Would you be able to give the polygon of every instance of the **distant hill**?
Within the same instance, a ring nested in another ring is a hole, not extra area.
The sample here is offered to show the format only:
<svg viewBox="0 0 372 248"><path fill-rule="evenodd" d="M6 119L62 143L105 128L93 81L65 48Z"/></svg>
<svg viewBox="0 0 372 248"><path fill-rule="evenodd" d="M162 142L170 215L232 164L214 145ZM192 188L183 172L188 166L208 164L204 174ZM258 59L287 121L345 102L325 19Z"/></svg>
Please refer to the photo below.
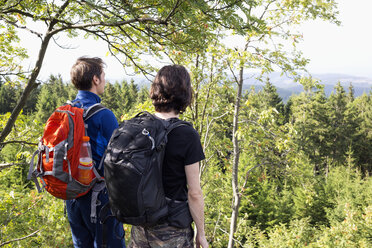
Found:
<svg viewBox="0 0 372 248"><path fill-rule="evenodd" d="M365 93L369 93L372 89L372 78L360 77L351 75L339 74L312 74L313 78L319 80L324 86L325 92L328 97L334 89L334 87L339 81L344 88L345 88L346 93L351 82L354 88L354 92L355 96L359 96ZM303 91L303 87L299 84L294 82L293 79L279 73L278 71L273 73L269 74L270 81L277 89L278 93L285 103L292 94L297 94ZM244 83L243 90L249 90L253 85L256 91L261 90L265 83L254 79L254 74L247 74L243 77L245 78ZM140 87L144 86L147 87L150 85L150 81L142 76L137 76L130 78L125 79L129 82L132 78L136 84ZM111 81L114 82L115 80Z"/></svg>
<svg viewBox="0 0 372 248"><path fill-rule="evenodd" d="M364 93L369 93L372 89L372 78L359 77L350 75L338 74L312 74L313 78L319 80L324 86L325 92L328 97L334 91L334 87L339 81L344 88L346 92L348 92L348 88L351 82L352 83L354 90L355 97L361 95ZM280 73L274 72L269 75L270 82L276 87L278 93L285 103L292 94L297 94L303 91L303 86L299 84L294 82L291 78L284 76L286 75L281 76ZM244 81L244 90L249 90L253 85L257 91L261 90L265 83L258 80L252 80L252 75L248 74L244 77L248 79Z"/></svg>

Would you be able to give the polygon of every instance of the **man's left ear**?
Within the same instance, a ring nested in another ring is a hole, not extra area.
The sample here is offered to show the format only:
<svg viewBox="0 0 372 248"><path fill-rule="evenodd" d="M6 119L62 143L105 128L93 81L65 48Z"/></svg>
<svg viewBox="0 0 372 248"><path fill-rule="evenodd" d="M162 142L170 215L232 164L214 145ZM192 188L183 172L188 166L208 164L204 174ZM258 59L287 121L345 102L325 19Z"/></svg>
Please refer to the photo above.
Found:
<svg viewBox="0 0 372 248"><path fill-rule="evenodd" d="M95 85L99 85L100 81L100 80L95 74L93 77L93 82Z"/></svg>

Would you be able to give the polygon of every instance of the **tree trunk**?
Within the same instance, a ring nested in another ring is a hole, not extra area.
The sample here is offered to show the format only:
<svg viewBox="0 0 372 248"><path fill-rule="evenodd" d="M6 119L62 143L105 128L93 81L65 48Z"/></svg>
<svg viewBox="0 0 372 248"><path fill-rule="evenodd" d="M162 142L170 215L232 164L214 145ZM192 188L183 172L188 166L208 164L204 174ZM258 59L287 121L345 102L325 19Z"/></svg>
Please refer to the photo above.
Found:
<svg viewBox="0 0 372 248"><path fill-rule="evenodd" d="M237 135L239 125L238 123L239 119L240 105L242 93L243 79L243 66L240 70L239 80L237 83L237 92L234 111L233 126L233 139L232 137L233 145L233 159L232 178L232 182L233 196L234 200L233 202L231 219L229 237L228 248L232 248L234 245L234 234L236 230L237 223L239 211L241 196L239 192L238 183L238 176L239 158L240 152L239 145L239 141Z"/></svg>
<svg viewBox="0 0 372 248"><path fill-rule="evenodd" d="M40 72L46 52L49 42L52 36L62 30L53 31L55 25L57 24L59 16L62 14L69 4L71 0L66 0L56 13L55 18L49 22L47 31L44 36L42 40L41 46L39 52L37 61L25 88L21 96L11 114L4 128L0 134L0 143L2 143L9 134L13 127L18 116L25 105L28 98L30 94L39 84L35 82ZM2 148L0 145L0 152Z"/></svg>
<svg viewBox="0 0 372 248"><path fill-rule="evenodd" d="M39 53L37 61L25 88L21 96L11 114L3 130L1 131L0 136L0 143L2 143L9 134L11 131L13 127L18 116L25 105L27 100L27 99L32 91L33 90L39 85L35 82L40 72L45 55L51 36L49 32L47 32L43 39ZM0 147L1 151L2 147Z"/></svg>

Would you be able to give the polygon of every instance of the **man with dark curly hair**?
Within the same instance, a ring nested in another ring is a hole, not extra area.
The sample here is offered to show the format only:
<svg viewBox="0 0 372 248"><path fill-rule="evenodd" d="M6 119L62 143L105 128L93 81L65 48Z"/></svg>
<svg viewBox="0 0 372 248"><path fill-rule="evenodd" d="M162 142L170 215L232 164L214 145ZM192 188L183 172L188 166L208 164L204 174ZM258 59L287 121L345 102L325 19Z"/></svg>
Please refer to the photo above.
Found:
<svg viewBox="0 0 372 248"><path fill-rule="evenodd" d="M204 225L204 200L199 178L199 162L205 158L199 136L197 132L192 126L182 125L171 131L168 136L168 142L165 149L165 155L163 165L163 185L166 197L179 202L188 201L189 209L196 228L196 234L195 239L196 247L208 248L208 243L205 236ZM151 86L150 94L155 110L155 116L165 120L170 120L174 118L179 118L179 114L183 112L191 104L192 96L192 91L189 73L183 66L177 65L170 65L162 68L157 74ZM185 228L173 227L171 222L166 221L151 227L132 226L131 239L129 247L136 248L159 247L168 248L188 248L194 247L194 234L191 224Z"/></svg>

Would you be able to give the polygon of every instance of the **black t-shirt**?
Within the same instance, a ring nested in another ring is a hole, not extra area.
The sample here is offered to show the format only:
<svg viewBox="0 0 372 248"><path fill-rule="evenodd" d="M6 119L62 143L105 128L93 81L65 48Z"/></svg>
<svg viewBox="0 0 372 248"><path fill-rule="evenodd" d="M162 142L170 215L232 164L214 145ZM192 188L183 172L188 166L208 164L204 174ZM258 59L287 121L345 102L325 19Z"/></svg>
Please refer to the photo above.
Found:
<svg viewBox="0 0 372 248"><path fill-rule="evenodd" d="M182 125L172 130L168 135L168 142L165 151L165 155L163 165L163 184L166 197L173 199L176 193L177 195L176 200L187 200L187 184L185 170L185 166L193 164L202 160L205 158L200 140L199 134L197 132L194 128L190 126ZM182 186L183 190L179 190Z"/></svg>

